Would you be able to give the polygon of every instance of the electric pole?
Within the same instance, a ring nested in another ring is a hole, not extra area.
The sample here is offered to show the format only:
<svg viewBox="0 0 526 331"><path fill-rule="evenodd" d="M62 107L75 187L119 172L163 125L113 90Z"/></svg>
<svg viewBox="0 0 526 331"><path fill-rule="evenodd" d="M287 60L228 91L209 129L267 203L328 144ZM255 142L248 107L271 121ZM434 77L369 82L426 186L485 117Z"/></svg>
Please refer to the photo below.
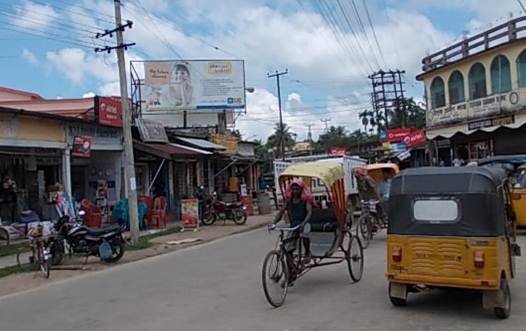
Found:
<svg viewBox="0 0 526 331"><path fill-rule="evenodd" d="M328 132L328 122L332 121L331 120L331 118L324 118L320 119L321 122L325 124L325 132Z"/></svg>
<svg viewBox="0 0 526 331"><path fill-rule="evenodd" d="M282 118L281 100L280 89L280 76L288 74L288 69L284 69L286 70L280 73L277 69L274 74L267 73L267 77L270 78L276 77L277 86L278 100L279 117L280 131L280 142L279 140L280 147L280 151L283 161L285 160L284 141L284 128Z"/></svg>
<svg viewBox="0 0 526 331"><path fill-rule="evenodd" d="M133 22L129 21L124 25L122 25L121 18L121 5L120 0L114 0L115 16L115 30L107 31L103 33L97 33L96 38L102 37L108 35L111 37L114 32L116 35L117 45L113 47L106 46L104 49L96 48L95 52L107 51L108 53L115 49L116 51L118 63L122 111L123 115L124 150L125 168L125 185L127 194L130 226L131 239L132 243L137 243L139 236L139 224L137 202L136 182L135 173L134 162L133 145L131 129L132 116L129 108L130 104L128 98L124 51L127 47L135 45L136 43L124 44L122 33L127 27L131 28Z"/></svg>
<svg viewBox="0 0 526 331"><path fill-rule="evenodd" d="M313 150L312 142L313 144L312 137L312 133L311 128L313 125L311 124L309 124L307 125L308 129L308 136L309 148L309 152L311 156L312 154L312 148Z"/></svg>

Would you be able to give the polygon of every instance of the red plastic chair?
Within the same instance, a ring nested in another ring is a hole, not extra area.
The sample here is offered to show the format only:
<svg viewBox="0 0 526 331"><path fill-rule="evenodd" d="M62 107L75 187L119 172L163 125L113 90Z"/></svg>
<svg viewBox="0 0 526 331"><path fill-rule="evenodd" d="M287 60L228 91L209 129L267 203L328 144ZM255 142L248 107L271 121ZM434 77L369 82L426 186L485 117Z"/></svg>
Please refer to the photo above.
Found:
<svg viewBox="0 0 526 331"><path fill-rule="evenodd" d="M160 196L154 199L151 219L151 223L154 224L158 228L163 227L164 229L167 225L166 220L166 209L167 205L165 197Z"/></svg>
<svg viewBox="0 0 526 331"><path fill-rule="evenodd" d="M149 196L139 196L138 199L139 202L143 202L145 205L147 210L145 216L147 226L149 227L152 222L153 209L154 203L153 198Z"/></svg>
<svg viewBox="0 0 526 331"><path fill-rule="evenodd" d="M84 224L89 227L100 228L102 224L102 216L101 209L92 202L84 198L81 202L81 210L84 210L86 214L85 213L84 220Z"/></svg>

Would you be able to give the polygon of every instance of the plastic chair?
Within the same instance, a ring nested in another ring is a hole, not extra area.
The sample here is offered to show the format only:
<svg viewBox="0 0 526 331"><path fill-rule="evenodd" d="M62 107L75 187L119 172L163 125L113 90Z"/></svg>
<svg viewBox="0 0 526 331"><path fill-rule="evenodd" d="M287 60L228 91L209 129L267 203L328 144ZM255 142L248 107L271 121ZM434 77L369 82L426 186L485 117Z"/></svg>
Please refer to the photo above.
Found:
<svg viewBox="0 0 526 331"><path fill-rule="evenodd" d="M166 221L166 209L167 205L165 197L160 196L154 199L151 222L153 225L154 223L157 228L163 227L164 228L167 226Z"/></svg>
<svg viewBox="0 0 526 331"><path fill-rule="evenodd" d="M145 217L146 223L149 226L152 221L153 209L154 201L152 197L148 196L139 196L138 199L138 201L143 203L145 205L146 209Z"/></svg>
<svg viewBox="0 0 526 331"><path fill-rule="evenodd" d="M101 209L92 202L84 198L81 202L81 210L84 210L86 214L84 217L84 224L89 227L100 228L101 226L102 220L102 216Z"/></svg>

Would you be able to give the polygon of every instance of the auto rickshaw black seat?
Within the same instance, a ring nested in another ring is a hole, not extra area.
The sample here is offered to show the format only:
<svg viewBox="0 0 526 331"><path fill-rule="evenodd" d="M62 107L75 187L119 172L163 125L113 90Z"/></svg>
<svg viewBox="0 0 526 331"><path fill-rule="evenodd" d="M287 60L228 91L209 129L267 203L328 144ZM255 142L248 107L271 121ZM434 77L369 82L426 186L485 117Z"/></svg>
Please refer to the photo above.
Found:
<svg viewBox="0 0 526 331"><path fill-rule="evenodd" d="M335 232L337 227L335 210L332 208L323 209L319 208L312 208L312 214L310 219L311 229L312 232Z"/></svg>

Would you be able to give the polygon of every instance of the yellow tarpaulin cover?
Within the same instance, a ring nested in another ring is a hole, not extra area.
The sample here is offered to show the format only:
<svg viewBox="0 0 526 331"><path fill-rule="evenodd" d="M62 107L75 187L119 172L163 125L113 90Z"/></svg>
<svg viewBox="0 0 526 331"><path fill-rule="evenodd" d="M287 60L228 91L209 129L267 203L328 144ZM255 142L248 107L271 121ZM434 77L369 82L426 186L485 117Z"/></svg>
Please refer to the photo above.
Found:
<svg viewBox="0 0 526 331"><path fill-rule="evenodd" d="M337 162L310 162L304 163L294 164L286 168L286 169L280 176L280 178L285 177L315 177L320 179L327 187L331 187L336 181L344 177L344 173L343 168L341 164Z"/></svg>

